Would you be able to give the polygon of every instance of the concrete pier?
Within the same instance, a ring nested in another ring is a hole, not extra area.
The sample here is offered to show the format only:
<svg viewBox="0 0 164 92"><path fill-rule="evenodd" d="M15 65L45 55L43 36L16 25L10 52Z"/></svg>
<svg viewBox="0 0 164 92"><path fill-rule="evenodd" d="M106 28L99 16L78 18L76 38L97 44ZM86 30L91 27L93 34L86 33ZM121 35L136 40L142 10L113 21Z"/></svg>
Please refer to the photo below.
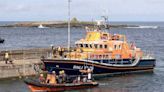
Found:
<svg viewBox="0 0 164 92"><path fill-rule="evenodd" d="M41 63L40 58L41 56L45 56L49 53L51 52L51 48L40 48L38 49L33 49L19 50L3 51L1 51L0 56L0 79L3 78L8 78L17 77L28 76L38 74L38 73L34 68L34 66L39 64ZM9 53L9 57L12 62L13 63L10 63L6 64L4 60L5 51Z"/></svg>
<svg viewBox="0 0 164 92"><path fill-rule="evenodd" d="M5 63L1 61L0 64L0 78L4 78L19 77L33 75L37 74L37 73L34 69L34 64L38 64L40 63L39 59L30 59L26 60L14 60L13 64L5 64Z"/></svg>

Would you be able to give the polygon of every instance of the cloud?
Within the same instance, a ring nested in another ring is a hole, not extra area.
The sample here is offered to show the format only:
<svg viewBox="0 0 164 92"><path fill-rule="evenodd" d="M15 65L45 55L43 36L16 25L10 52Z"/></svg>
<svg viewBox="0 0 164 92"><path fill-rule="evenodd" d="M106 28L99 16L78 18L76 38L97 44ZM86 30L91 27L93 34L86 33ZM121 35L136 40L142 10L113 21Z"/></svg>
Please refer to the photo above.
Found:
<svg viewBox="0 0 164 92"><path fill-rule="evenodd" d="M93 18L100 18L100 16L105 15L103 14L108 15L111 20L121 19L122 20L128 19L129 20L136 20L141 19L147 17L153 18L158 17L157 20L159 20L159 17L164 20L164 13L163 9L164 4L164 0L71 0L71 16L74 17L74 16L83 20L90 20ZM15 20L51 20L55 19L58 20L63 19L63 20L67 19L67 10L68 0L13 0L15 1L7 0L0 0L0 20L6 20L10 19Z"/></svg>

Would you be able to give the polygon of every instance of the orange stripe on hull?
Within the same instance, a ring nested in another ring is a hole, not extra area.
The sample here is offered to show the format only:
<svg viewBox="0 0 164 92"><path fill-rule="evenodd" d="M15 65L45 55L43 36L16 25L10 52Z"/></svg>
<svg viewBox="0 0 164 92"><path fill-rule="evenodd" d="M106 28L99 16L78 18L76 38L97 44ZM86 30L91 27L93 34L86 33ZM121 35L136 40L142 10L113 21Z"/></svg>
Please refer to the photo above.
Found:
<svg viewBox="0 0 164 92"><path fill-rule="evenodd" d="M39 87L31 85L28 85L32 92L43 91L54 91L52 92L60 91L64 91L64 88L51 88L43 87Z"/></svg>
<svg viewBox="0 0 164 92"><path fill-rule="evenodd" d="M33 85L28 84L29 89L30 88L32 92L43 91L51 91L55 92L69 90L74 90L86 88L92 88L98 85L88 86L81 85L75 86L70 86L56 87L42 87L44 86L41 87Z"/></svg>

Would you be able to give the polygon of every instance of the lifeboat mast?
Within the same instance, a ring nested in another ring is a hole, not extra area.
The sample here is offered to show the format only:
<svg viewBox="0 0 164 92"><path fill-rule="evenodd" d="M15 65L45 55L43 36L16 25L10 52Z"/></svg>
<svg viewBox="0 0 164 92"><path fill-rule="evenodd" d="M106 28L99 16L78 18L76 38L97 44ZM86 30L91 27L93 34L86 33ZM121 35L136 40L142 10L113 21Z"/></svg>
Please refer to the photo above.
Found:
<svg viewBox="0 0 164 92"><path fill-rule="evenodd" d="M68 48L67 46L68 50L69 52L70 50L70 4L71 0L68 0Z"/></svg>

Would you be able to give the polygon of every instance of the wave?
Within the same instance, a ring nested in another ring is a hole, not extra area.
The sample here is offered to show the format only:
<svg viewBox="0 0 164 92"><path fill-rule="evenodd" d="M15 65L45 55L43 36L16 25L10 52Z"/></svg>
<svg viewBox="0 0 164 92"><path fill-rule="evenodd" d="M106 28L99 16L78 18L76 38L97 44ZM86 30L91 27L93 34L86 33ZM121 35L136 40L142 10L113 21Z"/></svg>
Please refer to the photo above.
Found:
<svg viewBox="0 0 164 92"><path fill-rule="evenodd" d="M156 29L160 27L158 26L131 26L127 27L124 28L130 28L143 29Z"/></svg>

